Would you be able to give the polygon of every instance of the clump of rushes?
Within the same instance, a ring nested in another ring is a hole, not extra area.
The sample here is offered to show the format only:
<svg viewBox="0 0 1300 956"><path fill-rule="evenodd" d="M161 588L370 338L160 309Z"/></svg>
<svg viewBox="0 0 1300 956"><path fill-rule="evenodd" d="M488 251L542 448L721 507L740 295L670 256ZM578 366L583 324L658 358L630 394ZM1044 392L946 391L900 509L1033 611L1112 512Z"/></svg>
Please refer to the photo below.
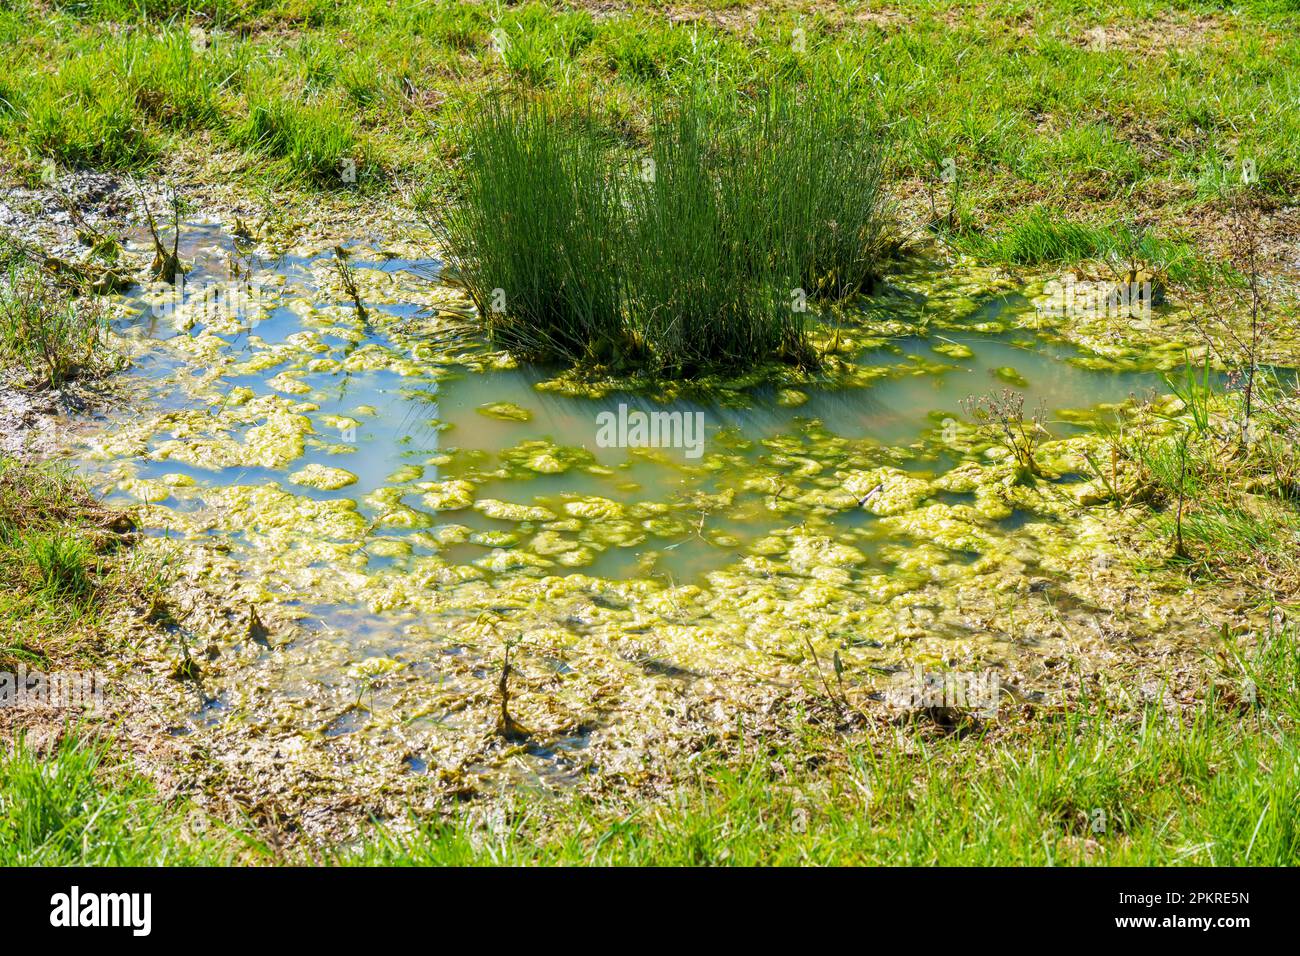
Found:
<svg viewBox="0 0 1300 956"><path fill-rule="evenodd" d="M788 257L782 271L798 276L800 288L815 296L840 297L870 290L878 283L889 237L887 231L890 221L882 187L884 155L847 98L836 95L797 96L788 90L777 90L757 114L761 134L750 137L743 126L739 126L741 153L733 167L751 171L755 181L741 199L758 205L747 210L767 232L757 247Z"/></svg>
<svg viewBox="0 0 1300 956"><path fill-rule="evenodd" d="M118 360L109 343L106 314L94 298L74 299L58 288L51 278L33 265L13 262L0 277L0 373L15 375L22 384L38 387L56 387L74 379L94 376L113 368Z"/></svg>
<svg viewBox="0 0 1300 956"><path fill-rule="evenodd" d="M443 224L453 263L477 305L493 341L512 351L528 357L568 357L576 359L623 344L624 264L619 258L628 245L625 217L617 212L626 197L622 182L609 174L606 149L589 127L578 123L549 101L533 101L525 107L509 107L501 100L490 101L471 129L463 201L453 209Z"/></svg>
<svg viewBox="0 0 1300 956"><path fill-rule="evenodd" d="M804 311L795 309L790 297L799 280L787 267L789 252L767 244L760 208L759 176L746 166L741 132L726 127L717 113L710 115L697 100L654 118L649 161L628 184L631 242L618 261L626 276L625 318L634 345L633 360L647 360L652 371L686 377L710 367L744 367L774 358L805 362L811 359L804 344Z"/></svg>
<svg viewBox="0 0 1300 956"><path fill-rule="evenodd" d="M879 276L888 217L881 191L881 151L838 95L780 89L749 106L710 102L697 93L653 112L647 151L631 155L602 133L581 105L554 99L491 100L469 128L462 197L442 223L451 265L474 299L494 343L526 358L627 368L680 378L777 361L807 366L816 361L806 341L807 301L868 290Z"/></svg>

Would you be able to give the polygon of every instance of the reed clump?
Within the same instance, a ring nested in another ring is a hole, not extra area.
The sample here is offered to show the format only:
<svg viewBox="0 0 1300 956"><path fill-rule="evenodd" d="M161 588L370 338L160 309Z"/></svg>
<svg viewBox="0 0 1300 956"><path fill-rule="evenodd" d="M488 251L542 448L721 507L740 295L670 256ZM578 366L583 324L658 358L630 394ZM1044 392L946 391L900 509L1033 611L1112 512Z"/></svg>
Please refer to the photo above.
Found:
<svg viewBox="0 0 1300 956"><path fill-rule="evenodd" d="M645 147L632 150L604 130L581 104L552 97L491 101L469 127L461 197L442 223L451 266L474 300L493 343L527 359L613 367L684 379L710 371L747 369L772 361L812 367L817 359L807 340L812 303L870 290L880 277L890 219L883 191L883 153L867 127L834 92L780 89L750 104L713 100L698 92L652 110Z"/></svg>

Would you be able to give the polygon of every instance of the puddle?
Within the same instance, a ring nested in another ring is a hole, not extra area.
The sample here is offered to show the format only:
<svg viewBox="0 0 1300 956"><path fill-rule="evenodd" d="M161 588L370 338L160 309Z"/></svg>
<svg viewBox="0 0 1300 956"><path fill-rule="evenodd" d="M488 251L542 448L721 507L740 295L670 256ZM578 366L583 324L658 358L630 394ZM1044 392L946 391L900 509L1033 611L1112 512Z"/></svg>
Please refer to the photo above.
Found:
<svg viewBox="0 0 1300 956"><path fill-rule="evenodd" d="M806 634L842 654L850 671L896 665L901 652L997 658L1007 636L972 626L973 612L1045 558L1063 568L1092 531L1050 529L1062 506L1047 494L1031 499L988 478L998 464L966 427L961 400L1008 386L997 370L1015 369L1029 409L1042 404L1056 439L1085 433L1078 411L1160 389L1158 373L1080 368L1078 349L1022 328L1034 306L1020 294L930 296L929 335L888 336L867 321L892 305L886 298L864 314L858 363L867 387L756 387L743 402L658 401L629 391L577 397L550 388L557 370L515 366L427 317L441 306L466 307L454 289L437 284L437 259L403 259L363 244L347 249L367 313L362 315L341 288L333 249L272 258L242 248L213 225L194 225L183 232L182 257L195 264L179 297L167 287L140 287L123 297L118 329L134 342L135 400L116 422L86 427L80 461L115 503L139 505L149 534L201 545L186 572L229 589L236 623L245 601L273 599L301 619L295 639L249 649L232 622L226 663L213 666L221 707L205 709L201 723L264 710L327 738L480 735L494 693L503 639L521 639L521 667L558 716L519 757L538 775L572 773L569 757L587 748L589 732L635 698L632 686L679 687L710 673L772 675L802 657ZM634 421L637 413L669 414L691 447L603 447L602 422ZM422 747L397 770L421 777L438 761L436 745ZM1059 487L1084 482L1085 461L1065 447ZM621 689L608 707L595 702L600 681Z"/></svg>

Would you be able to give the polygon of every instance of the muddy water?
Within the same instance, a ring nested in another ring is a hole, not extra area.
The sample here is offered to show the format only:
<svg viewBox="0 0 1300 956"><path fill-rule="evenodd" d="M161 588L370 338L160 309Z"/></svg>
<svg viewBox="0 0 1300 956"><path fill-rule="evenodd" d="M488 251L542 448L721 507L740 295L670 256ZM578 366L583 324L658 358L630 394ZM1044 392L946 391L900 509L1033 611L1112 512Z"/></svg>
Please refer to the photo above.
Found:
<svg viewBox="0 0 1300 956"><path fill-rule="evenodd" d="M847 321L848 358L860 387L791 381L670 398L604 386L577 390L553 369L519 366L458 329L466 302L438 280L440 263L400 244L350 244L346 254L366 310L361 313L345 290L332 248L302 249L278 256L242 244L210 224L185 229L181 254L193 266L182 288L140 287L123 297L118 329L132 344L134 401L116 420L88 429L80 460L113 501L138 505L150 536L175 543L174 572L229 596L226 615L182 639L209 643L206 683L176 712L177 733L252 722L262 735L302 733L322 745L354 736L401 758L404 772L482 769L503 645L519 640L517 714L536 731L522 759L534 774L564 775L591 768L575 757L600 732L635 750L637 733L672 712L679 685L702 679L788 680L806 666L805 647L842 656L851 682L923 659L951 666L1004 666L1053 632L1025 609L1019 634L1000 621L1043 575L1063 583L1057 613L1108 546L1104 527L1077 516L1087 483L1088 411L1159 387L1154 371L1098 371L1059 334L1036 334L1033 305L1021 290L921 271ZM1046 461L1056 480L1031 490L1010 484L1003 450L969 426L960 401L1011 384L1047 413ZM661 449L602 442L602 424L639 413L673 413L702 430Z"/></svg>

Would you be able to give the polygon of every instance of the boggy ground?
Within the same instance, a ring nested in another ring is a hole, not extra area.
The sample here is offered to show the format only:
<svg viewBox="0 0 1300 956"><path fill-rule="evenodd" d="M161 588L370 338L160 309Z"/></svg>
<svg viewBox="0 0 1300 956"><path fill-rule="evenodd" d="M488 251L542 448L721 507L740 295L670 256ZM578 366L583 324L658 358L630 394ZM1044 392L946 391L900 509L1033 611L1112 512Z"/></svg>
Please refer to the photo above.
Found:
<svg viewBox="0 0 1300 956"><path fill-rule="evenodd" d="M153 536L132 541L133 566L165 571L96 625L100 637L46 663L92 661L110 676L110 710L97 723L118 744L107 766L88 756L87 784L125 774L159 814L182 798L237 826L235 844L167 816L165 853L197 853L202 860L295 858L295 847L362 838L375 816L404 833L407 810L461 821L452 832L413 830L397 844L364 842L361 860L420 859L428 840L469 857L525 804L538 808L518 825L602 828L643 801L687 799L696 820L722 792L699 783L696 767L740 790L751 813L757 747L802 767L780 792L813 792L871 753L915 761L931 780L981 774L972 747L997 765L1100 697L1115 710L1098 728L1117 757L1137 715L1150 706L1179 723L1210 706L1227 734L1248 682L1233 663L1270 631L1260 592L1215 577L1198 584L1169 558L1168 531L1140 499L1120 508L1094 465L1114 461L1107 439L1088 428L1036 448L1042 478L1025 483L992 433L934 415L898 445L842 436L808 419L794 434L753 440L723 428L699 462L643 456L681 481L649 493L581 448L535 437L522 403L486 402L468 420L514 437L495 456L455 451L466 416L432 402L414 437L446 436L437 448L397 446L412 453L376 481L340 433L377 412L325 393L324 381L373 373L444 389L513 364L462 337L428 337L395 302L456 309L457 294L358 245L349 256L366 319L340 290L331 239L254 237L268 262L289 251L294 274L223 305L198 296L153 318L148 305L173 301L160 285L123 304L178 335L120 340L138 371L117 380L123 400L73 436L78 457ZM1159 349L1159 329L1186 329L1171 306L1140 325L1100 316L1091 327L1031 307L1039 288L1029 276L919 265L899 272L893 297L838 330L844 392L938 376L989 335L1106 346L1104 352L1071 351L1061 368L1172 364L1186 342ZM997 672L1005 694L994 718L966 706L918 706L897 684L916 663L930 671ZM713 557L690 583L654 567L610 577L588 569L608 553L659 541L658 552L683 539L705 542ZM1135 852L1132 836L1079 835L1091 806L1065 813L1055 852L1085 862ZM428 235L390 219L358 231L402 261L429 256ZM542 392L594 403L620 383L558 377ZM208 227L198 226L190 260L217 277L227 266ZM9 712L37 743L56 740L60 715ZM824 381L785 381L781 400L816 410ZM923 350L888 347L917 328L898 317L912 308L928 322ZM1056 416L1058 433L1114 415L1096 407ZM780 859L789 847L737 846L728 838L710 851ZM705 392L724 406L744 403L745 383L714 383ZM577 493L533 493L533 481L571 482ZM683 834L665 834L661 849L631 851L671 858ZM287 301L298 333L268 318ZM1018 308L988 307L1020 288L1029 294ZM864 367L848 358L883 348L883 358ZM504 713L501 674L508 644L511 664ZM357 473L376 487L348 497Z"/></svg>
<svg viewBox="0 0 1300 956"><path fill-rule="evenodd" d="M670 789L697 754L727 761L762 740L784 747L812 724L859 741L870 727L915 718L941 732L981 726L995 734L1037 708L1061 709L1104 682L1177 711L1205 694L1204 650L1222 633L1250 637L1268 620L1256 597L1226 586L1191 590L1142 508L1119 508L1093 464L1112 459L1106 439L1090 429L1037 446L1042 479L1020 481L1008 451L972 425L933 415L900 445L835 433L806 415L796 430L753 437L723 427L698 463L644 451L611 468L586 449L538 436L528 407L500 401L469 408L427 399L463 379L511 371L512 361L467 338L428 335L463 306L454 290L392 265L428 262L434 249L419 229L375 217L348 254L364 317L343 289L331 238L255 232L240 244L202 224L186 232L192 282L231 280L227 242L255 272L242 297L191 296L179 304L170 286L150 284L122 304L136 373L118 381L126 400L80 431L73 453L152 536L134 544L140 562L165 568L165 587L112 625L132 653L100 656L140 767L228 820L247 814L268 832L335 841L371 819L447 808L467 799L512 800L510 785L606 797ZM1164 309L1140 327L1113 317L1080 324L1032 307L1036 282L1007 272L916 264L876 308L840 323L829 373L850 403L860 387L951 374L987 336L1020 337L1022 346L1105 344L1102 352L1070 352L1067 368L1167 366L1192 342L1161 342L1160 329L1187 329ZM914 664L933 672L997 673L1004 696L996 718L982 721L965 703L919 706L899 690ZM404 406L366 407L339 384L421 403L426 415L391 447L348 444L343 435ZM621 383L560 376L532 391L594 403ZM824 379L786 380L780 400L816 410ZM726 406L753 403L742 383L714 382L703 391ZM684 543L704 552L700 569L654 563ZM494 452L455 443L476 426L501 432ZM1086 408L1063 416L1058 431L1114 414ZM601 574L601 560L623 551L641 561ZM915 336L923 315L925 352L891 345ZM1018 308L989 308L1015 293L1028 294ZM673 474L671 485L645 479L645 468ZM442 316L411 321L414 304ZM884 358L863 366L854 357L880 351ZM397 386L366 390L376 375Z"/></svg>

